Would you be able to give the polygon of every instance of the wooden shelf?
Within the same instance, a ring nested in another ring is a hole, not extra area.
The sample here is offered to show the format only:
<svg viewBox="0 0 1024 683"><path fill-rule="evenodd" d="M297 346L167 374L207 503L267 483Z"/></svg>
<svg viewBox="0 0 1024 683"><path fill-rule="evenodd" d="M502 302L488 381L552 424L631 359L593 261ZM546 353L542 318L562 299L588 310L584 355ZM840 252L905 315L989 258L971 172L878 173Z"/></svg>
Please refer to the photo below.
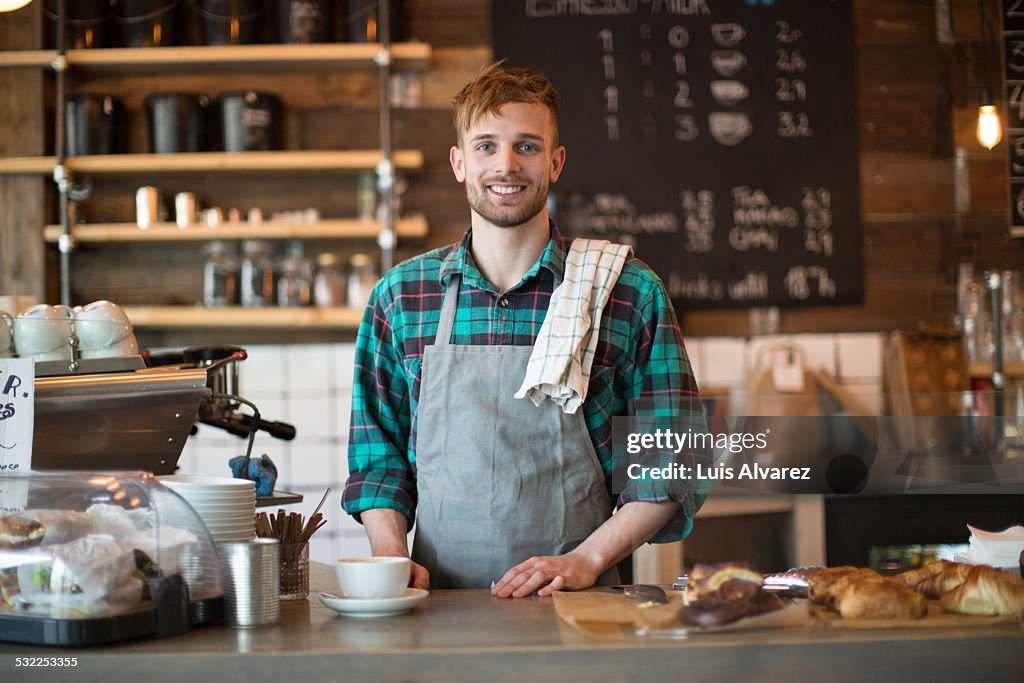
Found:
<svg viewBox="0 0 1024 683"><path fill-rule="evenodd" d="M335 151L306 150L301 151L235 152L207 152L172 154L128 154L79 156L66 158L66 167L73 173L93 175L120 176L150 173L163 175L181 173L234 173L243 174L347 172L374 171L382 153L377 150L357 150ZM48 174L54 171L55 157L0 157L0 175L25 174ZM395 150L392 160L398 170L419 170L423 164L423 153L418 150Z"/></svg>
<svg viewBox="0 0 1024 683"><path fill-rule="evenodd" d="M74 226L72 232L74 239L81 243L155 243L259 239L277 240L336 239L373 239L380 233L382 225L379 221L352 219L329 219L311 223L291 223L268 221L258 225L240 224L223 224L215 230L199 225L180 230L174 223L164 222L155 224L145 231L131 223L81 224ZM398 220L395 225L395 231L398 237L411 238L425 238L428 230L425 216L417 214ZM59 225L47 225L44 230L44 240L48 243L57 243L63 229Z"/></svg>
<svg viewBox="0 0 1024 683"><path fill-rule="evenodd" d="M144 306L140 307L126 306L124 310L136 329L154 328L167 329L235 329L250 328L273 329L303 328L308 329L356 329L360 323L363 311L349 308L278 307L247 308L237 307L225 307L209 308L197 306Z"/></svg>
<svg viewBox="0 0 1024 683"><path fill-rule="evenodd" d="M16 51L4 51L0 52L0 67L46 67L50 66L56 57L56 50L18 50Z"/></svg>
<svg viewBox="0 0 1024 683"><path fill-rule="evenodd" d="M155 48L80 49L66 51L66 63L77 71L88 74L173 72L186 70L212 72L230 70L332 70L342 68L368 68L376 66L375 58L381 47L376 43L337 43L333 44L283 44L216 46L182 46ZM427 43L396 43L391 46L392 67L396 69L425 69L430 65L431 49ZM50 67L58 54L55 50L0 51L0 67Z"/></svg>
<svg viewBox="0 0 1024 683"><path fill-rule="evenodd" d="M992 374L992 363L971 363L968 367L968 375L972 378L990 378ZM1010 378L1024 378L1024 363L1018 362L1004 363L1003 372L1004 376Z"/></svg>

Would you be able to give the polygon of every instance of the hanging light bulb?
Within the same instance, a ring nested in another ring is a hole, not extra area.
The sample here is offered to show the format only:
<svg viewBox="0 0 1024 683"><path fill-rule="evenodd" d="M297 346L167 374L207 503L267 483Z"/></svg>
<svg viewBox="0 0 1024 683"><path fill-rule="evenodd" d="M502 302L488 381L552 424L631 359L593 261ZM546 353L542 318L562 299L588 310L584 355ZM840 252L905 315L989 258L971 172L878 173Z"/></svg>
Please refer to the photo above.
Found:
<svg viewBox="0 0 1024 683"><path fill-rule="evenodd" d="M28 4L32 0L0 0L0 12L4 12L16 10Z"/></svg>
<svg viewBox="0 0 1024 683"><path fill-rule="evenodd" d="M980 97L980 105L978 111L977 138L980 144L990 150L1001 140L1002 136L1001 124L997 110L992 101L989 86L982 86Z"/></svg>

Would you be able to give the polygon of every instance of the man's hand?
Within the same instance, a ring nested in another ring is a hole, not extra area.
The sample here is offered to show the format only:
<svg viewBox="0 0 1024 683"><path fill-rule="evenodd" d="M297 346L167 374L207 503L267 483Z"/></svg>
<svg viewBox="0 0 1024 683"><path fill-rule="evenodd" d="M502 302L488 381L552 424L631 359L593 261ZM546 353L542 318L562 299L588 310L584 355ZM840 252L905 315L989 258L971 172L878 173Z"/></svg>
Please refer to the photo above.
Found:
<svg viewBox="0 0 1024 683"><path fill-rule="evenodd" d="M429 579L429 571L421 565L413 561L411 568L410 587L427 590L430 586Z"/></svg>
<svg viewBox="0 0 1024 683"><path fill-rule="evenodd" d="M543 556L533 557L513 567L495 585L490 591L493 596L504 598L511 597L524 597L530 595L536 591L539 596L547 596L558 590L581 590L593 586L603 569L591 558L587 558L581 553L574 551L560 556Z"/></svg>
<svg viewBox="0 0 1024 683"><path fill-rule="evenodd" d="M653 536L678 510L679 504L673 501L656 503L636 501L626 504L571 552L560 556L545 556L533 557L510 569L492 589L491 594L497 597L524 597L536 591L539 596L547 596L558 590L580 590L591 587L605 570L628 556L633 550Z"/></svg>
<svg viewBox="0 0 1024 683"><path fill-rule="evenodd" d="M401 514L394 510L381 508L365 510L361 516L371 547L371 554L376 557L392 556L410 558L407 542L407 522ZM412 562L410 581L410 586L414 588L429 589L429 571L418 563Z"/></svg>

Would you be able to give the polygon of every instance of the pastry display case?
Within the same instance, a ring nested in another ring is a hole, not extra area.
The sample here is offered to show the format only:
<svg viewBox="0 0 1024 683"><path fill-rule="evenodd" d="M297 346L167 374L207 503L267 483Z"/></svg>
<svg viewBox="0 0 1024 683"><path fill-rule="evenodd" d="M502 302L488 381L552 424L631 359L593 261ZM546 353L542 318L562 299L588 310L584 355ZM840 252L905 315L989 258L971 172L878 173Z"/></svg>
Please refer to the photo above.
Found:
<svg viewBox="0 0 1024 683"><path fill-rule="evenodd" d="M167 636L182 634L194 626L221 618L223 611L222 576L214 544L196 512L177 494L159 484L152 474L140 472L33 472L0 476L0 641L69 646L93 645L152 635Z"/></svg>

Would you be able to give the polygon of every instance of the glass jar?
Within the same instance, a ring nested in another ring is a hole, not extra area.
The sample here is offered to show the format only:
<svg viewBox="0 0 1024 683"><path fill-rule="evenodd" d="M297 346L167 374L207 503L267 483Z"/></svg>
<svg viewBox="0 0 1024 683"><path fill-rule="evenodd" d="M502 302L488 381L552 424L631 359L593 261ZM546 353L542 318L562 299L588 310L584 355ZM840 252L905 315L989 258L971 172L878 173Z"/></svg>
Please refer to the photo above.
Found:
<svg viewBox="0 0 1024 683"><path fill-rule="evenodd" d="M349 308L362 309L366 307L373 289L378 279L376 266L370 256L366 254L355 254L350 258L349 267L347 300Z"/></svg>
<svg viewBox="0 0 1024 683"><path fill-rule="evenodd" d="M336 254L329 253L322 253L317 258L317 264L314 288L314 302L317 307L330 307L345 306L347 299L347 283L344 270Z"/></svg>
<svg viewBox="0 0 1024 683"><path fill-rule="evenodd" d="M306 306L311 305L314 275L311 263L304 255L304 249L301 242L291 242L289 246L288 255L281 261L277 282L277 302L279 306Z"/></svg>
<svg viewBox="0 0 1024 683"><path fill-rule="evenodd" d="M377 202L377 194L375 184L375 177L373 173L364 173L359 176L357 195L357 214L360 219L368 221L374 220Z"/></svg>
<svg viewBox="0 0 1024 683"><path fill-rule="evenodd" d="M309 546L308 542L281 543L280 550L279 591L281 600L305 599L309 593Z"/></svg>
<svg viewBox="0 0 1024 683"><path fill-rule="evenodd" d="M238 263L231 249L224 242L217 240L207 244L203 251L206 258L203 268L203 305L207 307L217 307L233 305L237 302Z"/></svg>
<svg viewBox="0 0 1024 683"><path fill-rule="evenodd" d="M242 243L243 255L240 270L240 302L243 307L261 307L271 305L273 301L273 268L271 258L271 246L265 242L253 240L248 240Z"/></svg>

